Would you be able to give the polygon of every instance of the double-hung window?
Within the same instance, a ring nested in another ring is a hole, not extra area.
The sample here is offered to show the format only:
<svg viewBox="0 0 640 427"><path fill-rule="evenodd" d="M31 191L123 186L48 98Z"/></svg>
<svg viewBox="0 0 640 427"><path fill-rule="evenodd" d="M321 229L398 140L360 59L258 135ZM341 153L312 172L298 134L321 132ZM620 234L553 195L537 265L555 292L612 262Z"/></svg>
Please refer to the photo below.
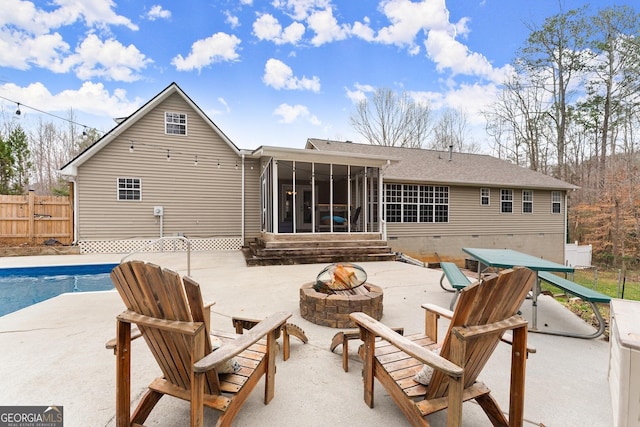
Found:
<svg viewBox="0 0 640 427"><path fill-rule="evenodd" d="M522 212L525 213L533 213L533 190L523 190L522 195Z"/></svg>
<svg viewBox="0 0 640 427"><path fill-rule="evenodd" d="M562 192L558 191L552 191L551 195L552 197L552 213L555 214L560 214L562 210L561 208L562 206Z"/></svg>
<svg viewBox="0 0 640 427"><path fill-rule="evenodd" d="M490 189L488 188L481 188L480 191L480 200L481 206L489 206L490 204Z"/></svg>
<svg viewBox="0 0 640 427"><path fill-rule="evenodd" d="M186 114L182 113L169 112L165 112L165 133L173 135L187 135L187 118Z"/></svg>
<svg viewBox="0 0 640 427"><path fill-rule="evenodd" d="M501 189L501 213L512 213L513 211L513 190L509 189Z"/></svg>
<svg viewBox="0 0 640 427"><path fill-rule="evenodd" d="M137 201L141 200L141 178L117 178L117 200L122 201Z"/></svg>

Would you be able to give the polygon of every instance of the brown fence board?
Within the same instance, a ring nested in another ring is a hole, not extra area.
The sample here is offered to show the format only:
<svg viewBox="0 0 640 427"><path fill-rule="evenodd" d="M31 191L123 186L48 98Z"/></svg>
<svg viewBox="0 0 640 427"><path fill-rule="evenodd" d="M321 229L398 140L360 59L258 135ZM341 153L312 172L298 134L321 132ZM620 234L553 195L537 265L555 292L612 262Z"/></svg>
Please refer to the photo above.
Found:
<svg viewBox="0 0 640 427"><path fill-rule="evenodd" d="M39 196L30 191L28 195L0 195L0 242L4 244L40 244L49 239L54 239L65 245L71 244L73 240L73 211L71 198L66 196Z"/></svg>

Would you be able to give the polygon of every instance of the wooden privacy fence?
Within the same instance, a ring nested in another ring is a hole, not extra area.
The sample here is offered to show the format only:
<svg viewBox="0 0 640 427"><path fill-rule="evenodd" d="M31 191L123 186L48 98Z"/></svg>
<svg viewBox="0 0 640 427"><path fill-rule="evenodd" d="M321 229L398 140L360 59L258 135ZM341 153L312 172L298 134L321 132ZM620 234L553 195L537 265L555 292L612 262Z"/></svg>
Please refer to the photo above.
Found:
<svg viewBox="0 0 640 427"><path fill-rule="evenodd" d="M26 243L33 244L41 244L50 239L54 239L63 244L68 245L73 241L73 206L72 198L67 196L36 196L32 190L26 195L0 195L0 243L13 245Z"/></svg>

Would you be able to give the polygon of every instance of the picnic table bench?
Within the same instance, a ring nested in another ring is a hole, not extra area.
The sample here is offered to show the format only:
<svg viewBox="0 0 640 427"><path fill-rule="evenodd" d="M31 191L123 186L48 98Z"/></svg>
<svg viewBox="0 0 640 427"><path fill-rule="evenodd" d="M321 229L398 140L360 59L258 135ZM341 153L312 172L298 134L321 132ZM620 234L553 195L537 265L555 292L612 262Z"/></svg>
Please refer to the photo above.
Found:
<svg viewBox="0 0 640 427"><path fill-rule="evenodd" d="M589 304L593 310L598 323L598 327L596 332L592 334L580 334L567 332L545 331L545 333L581 338L585 338L589 339L598 337L604 332L606 325L602 316L595 303L610 303L611 298L594 290L585 287L574 282L547 271L538 271L538 278L547 282L554 286L559 288L568 293L578 297Z"/></svg>
<svg viewBox="0 0 640 427"><path fill-rule="evenodd" d="M440 266L443 271L443 275L441 276L440 283L441 288L449 292L455 292L450 304L450 309L452 311L460 291L473 282L458 268L458 267L454 262L440 262ZM453 289L448 289L444 286L443 281L445 277L446 277L450 285Z"/></svg>

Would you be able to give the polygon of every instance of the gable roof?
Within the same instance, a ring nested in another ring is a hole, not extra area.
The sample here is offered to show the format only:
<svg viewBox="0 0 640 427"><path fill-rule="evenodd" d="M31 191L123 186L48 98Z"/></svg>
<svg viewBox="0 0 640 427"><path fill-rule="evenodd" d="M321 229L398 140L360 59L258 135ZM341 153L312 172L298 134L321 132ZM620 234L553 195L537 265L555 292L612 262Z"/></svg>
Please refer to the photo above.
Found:
<svg viewBox="0 0 640 427"><path fill-rule="evenodd" d="M178 94L211 128L233 151L240 155L240 150L195 103L174 81L162 91L129 116L125 118L116 119L118 124L101 138L88 147L66 164L60 168L60 174L68 176L73 176L77 175L77 168L88 160L105 146L115 139L123 132L133 126L139 120L159 105L169 97L174 94Z"/></svg>
<svg viewBox="0 0 640 427"><path fill-rule="evenodd" d="M311 138L307 140L306 148L324 151L340 152L351 154L381 155L401 159L396 163L391 163L384 170L385 180L390 180L406 182L419 182L438 183L465 186L482 186L520 188L535 188L553 190L573 190L579 187L540 173L488 155L461 153L424 149L382 146Z"/></svg>

